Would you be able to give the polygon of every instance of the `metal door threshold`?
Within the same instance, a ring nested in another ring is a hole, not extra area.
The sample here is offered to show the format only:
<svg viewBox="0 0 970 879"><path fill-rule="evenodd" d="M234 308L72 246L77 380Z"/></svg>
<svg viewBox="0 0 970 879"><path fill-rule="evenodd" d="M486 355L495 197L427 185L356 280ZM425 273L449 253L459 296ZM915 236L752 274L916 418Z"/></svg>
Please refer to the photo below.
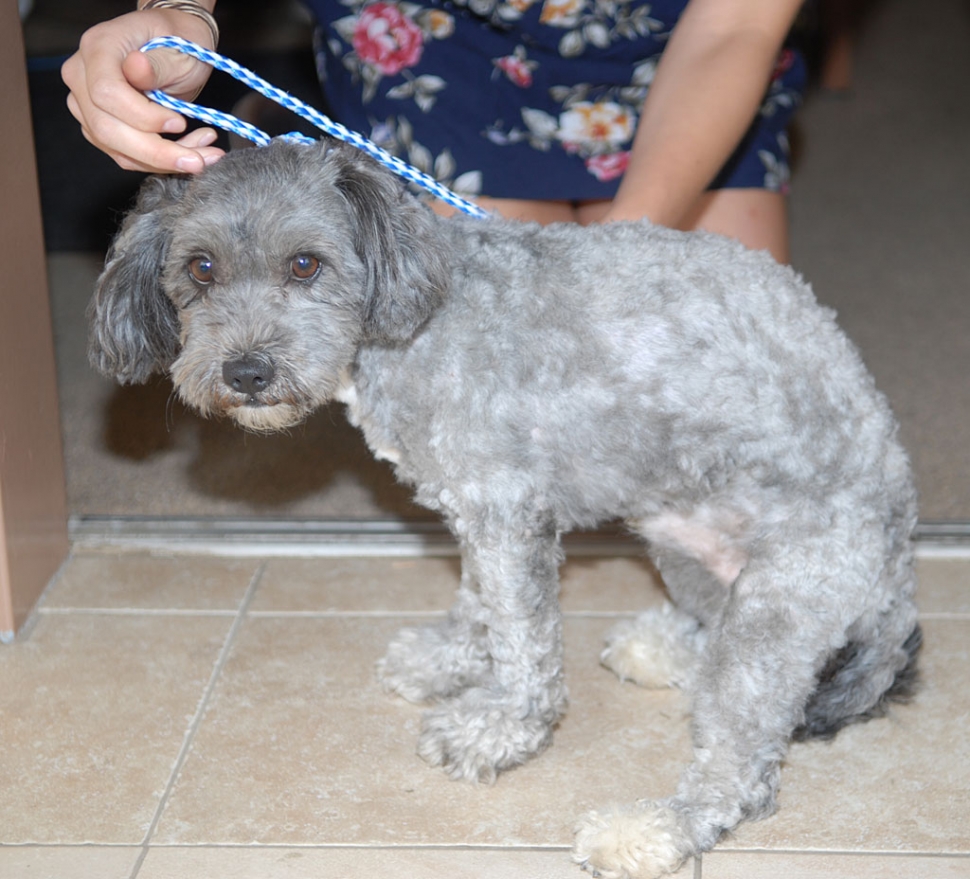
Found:
<svg viewBox="0 0 970 879"><path fill-rule="evenodd" d="M105 548L228 555L364 556L369 555L401 556L454 555L459 548L443 523L431 520L377 519L311 519L260 517L175 517L74 515L69 520L69 537L76 548ZM574 555L642 555L644 545L620 525L610 525L595 531L571 533L564 538L566 553ZM916 530L917 552L922 555L970 555L970 521L921 521Z"/></svg>

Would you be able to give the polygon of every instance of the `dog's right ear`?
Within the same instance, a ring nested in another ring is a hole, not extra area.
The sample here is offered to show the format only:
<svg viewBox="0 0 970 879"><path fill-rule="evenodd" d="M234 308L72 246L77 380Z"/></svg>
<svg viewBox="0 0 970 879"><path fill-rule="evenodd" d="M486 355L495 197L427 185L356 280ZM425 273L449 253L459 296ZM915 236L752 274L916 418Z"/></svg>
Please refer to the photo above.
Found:
<svg viewBox="0 0 970 879"><path fill-rule="evenodd" d="M188 177L159 177L148 178L140 190L135 207L126 217L107 255L105 266L96 283L93 299L88 310L90 329L88 354L91 365L102 373L124 384L145 382L154 372L167 371L177 355L179 343L179 323L175 307L164 293L161 284L162 267L171 238L170 210L180 199L188 183Z"/></svg>

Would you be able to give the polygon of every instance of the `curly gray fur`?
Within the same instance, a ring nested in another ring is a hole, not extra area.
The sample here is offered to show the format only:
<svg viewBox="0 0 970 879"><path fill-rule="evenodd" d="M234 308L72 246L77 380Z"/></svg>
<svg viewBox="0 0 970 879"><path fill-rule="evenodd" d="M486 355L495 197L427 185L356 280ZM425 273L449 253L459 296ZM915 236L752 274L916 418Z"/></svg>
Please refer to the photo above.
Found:
<svg viewBox="0 0 970 879"><path fill-rule="evenodd" d="M434 702L424 719L418 752L456 778L488 781L545 749L566 706L557 576L562 532L620 518L644 537L679 610L649 617L612 635L603 661L625 678L687 685L692 698L695 757L672 796L587 814L577 827L575 858L603 877L656 877L711 846L738 822L773 812L782 758L793 735L821 735L878 711L911 684L919 641L911 561L916 496L894 419L853 347L796 273L720 237L674 232L642 223L587 227L438 218L405 192L397 180L349 147L278 144L231 155L197 178L149 182L115 242L92 304L91 362L123 381L142 381L153 371L169 372L182 398L205 414L229 416L248 429L275 430L295 424L317 407L339 397L377 455L391 460L423 504L443 514L462 547L463 571L457 602L444 624L402 632L379 667L384 687L411 700ZM212 276L199 282L188 269L199 258ZM649 657L680 639L662 664Z"/></svg>

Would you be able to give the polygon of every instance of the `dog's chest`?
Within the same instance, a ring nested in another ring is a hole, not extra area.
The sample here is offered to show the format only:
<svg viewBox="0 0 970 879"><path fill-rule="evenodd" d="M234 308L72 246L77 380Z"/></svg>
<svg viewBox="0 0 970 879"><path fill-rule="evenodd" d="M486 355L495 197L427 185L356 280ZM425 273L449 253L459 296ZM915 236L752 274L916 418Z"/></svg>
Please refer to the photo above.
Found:
<svg viewBox="0 0 970 879"><path fill-rule="evenodd" d="M348 421L363 432L371 451L378 460L384 460L398 466L402 460L402 453L396 439L379 421L367 407L363 405L354 382L348 370L341 371L340 384L334 399L345 404Z"/></svg>

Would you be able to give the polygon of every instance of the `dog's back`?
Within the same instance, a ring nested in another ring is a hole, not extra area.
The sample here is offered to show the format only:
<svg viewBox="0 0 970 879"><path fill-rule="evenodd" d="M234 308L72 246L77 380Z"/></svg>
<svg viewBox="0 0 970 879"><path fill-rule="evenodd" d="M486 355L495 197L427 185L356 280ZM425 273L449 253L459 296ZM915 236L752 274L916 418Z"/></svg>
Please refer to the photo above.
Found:
<svg viewBox="0 0 970 879"><path fill-rule="evenodd" d="M415 482L425 485L438 465L424 454L462 461L465 472L506 473L505 486L522 477L521 491L540 490L557 499L567 525L587 525L604 518L645 516L670 501L705 500L719 492L755 491L755 482L802 500L858 487L860 496L872 494L860 481L884 480L898 498L911 481L907 461L895 439L895 421L854 348L796 273L721 237L679 233L645 224L624 224L587 228L454 220L440 224L448 240L454 280L444 303L410 346L362 351L361 386L378 383L371 400L379 413L384 401L407 399L410 413L403 431L395 408L396 442L407 444Z"/></svg>

